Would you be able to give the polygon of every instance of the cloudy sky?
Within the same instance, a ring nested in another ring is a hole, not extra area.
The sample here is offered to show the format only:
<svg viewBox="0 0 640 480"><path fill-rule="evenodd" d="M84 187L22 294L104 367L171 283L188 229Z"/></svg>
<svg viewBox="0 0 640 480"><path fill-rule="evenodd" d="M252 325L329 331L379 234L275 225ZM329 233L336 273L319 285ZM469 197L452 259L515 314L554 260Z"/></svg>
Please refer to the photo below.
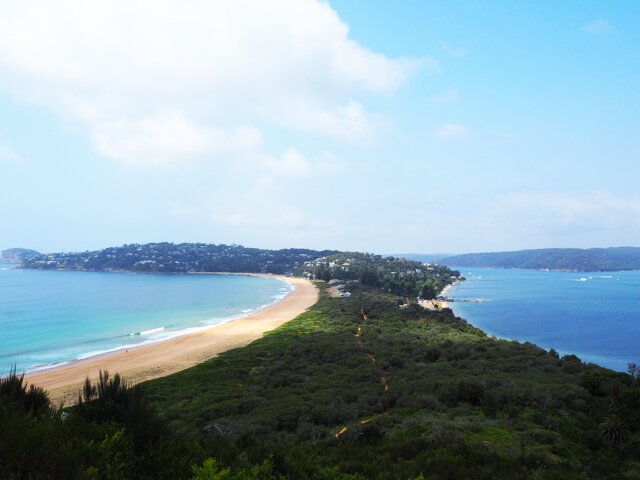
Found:
<svg viewBox="0 0 640 480"><path fill-rule="evenodd" d="M17 246L49 251L94 249L126 243L158 241L232 243L271 248L294 246L384 252L461 252L546 247L640 245L640 3L631 0L612 2L503 1L396 1L236 0L226 2L161 0L90 2L80 0L0 2L0 249Z"/></svg>

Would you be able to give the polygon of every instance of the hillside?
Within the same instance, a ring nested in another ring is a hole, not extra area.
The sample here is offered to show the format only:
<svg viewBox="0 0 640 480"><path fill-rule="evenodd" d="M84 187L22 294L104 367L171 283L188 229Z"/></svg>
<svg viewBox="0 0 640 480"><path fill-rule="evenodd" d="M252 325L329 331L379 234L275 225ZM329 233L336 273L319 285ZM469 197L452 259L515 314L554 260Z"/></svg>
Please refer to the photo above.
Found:
<svg viewBox="0 0 640 480"><path fill-rule="evenodd" d="M321 300L302 315L246 347L227 352L187 370L128 389L117 377L104 377L99 386L85 386L81 404L61 413L47 404L44 392L29 390L16 377L0 381L0 478L7 478L255 480L476 479L553 479L640 478L640 393L638 368L624 374L585 364L572 354L564 357L531 344L492 338L445 309L431 312L386 291L385 285L369 286L360 281L344 280L340 288L347 296L335 295L336 283L318 282ZM365 254L338 254L307 263L302 269L323 269L347 255L351 266L366 265L360 273L376 270L378 281L402 263ZM452 274L440 266L443 279Z"/></svg>
<svg viewBox="0 0 640 480"><path fill-rule="evenodd" d="M350 298L334 298L323 285L321 299L311 310L244 349L234 350L188 370L145 384L153 404L179 433L198 436L208 447L207 454L217 458L213 471L228 467L230 476L202 478L246 478L240 473L266 462L281 479L480 479L637 478L640 447L638 410L640 391L630 376L583 363L576 356L561 357L531 344L492 339L449 311L429 312L415 305L399 308L397 298L357 283L349 285Z"/></svg>
<svg viewBox="0 0 640 480"><path fill-rule="evenodd" d="M431 254L427 253L394 253L390 254L386 254L385 256L392 256L398 258L404 258L410 260L418 261L424 263L434 263L438 262L444 258L452 256L452 254L448 253L435 253Z"/></svg>
<svg viewBox="0 0 640 480"><path fill-rule="evenodd" d="M608 248L574 249L565 248L537 249L506 252L484 253L475 253L451 256L441 259L438 263L451 266L508 268L541 269L573 271L609 271L636 270L640 269L640 248L634 247L611 247Z"/></svg>
<svg viewBox="0 0 640 480"><path fill-rule="evenodd" d="M41 255L40 253L34 250L21 248L10 248L0 252L0 263L11 263L18 264L22 263L25 259Z"/></svg>
<svg viewBox="0 0 640 480"><path fill-rule="evenodd" d="M65 253L54 253L26 258L22 263L22 268L53 270L57 269L91 271L126 271L152 273L225 272L271 273L276 274L290 273L298 266L307 261L335 253L331 250L318 251L306 249L290 249L272 250L244 247L240 245L221 245L198 243L187 243L177 244L162 242L164 243L132 244L93 251Z"/></svg>
<svg viewBox="0 0 640 480"><path fill-rule="evenodd" d="M370 286L381 287L385 292L412 297L420 295L425 298L433 298L437 292L459 277L459 273L442 266L432 265L426 266L416 261L356 252L339 252L328 250L319 251L304 249L267 250L234 245L153 243L127 245L95 251L68 253L54 253L24 258L21 267L29 269L96 271L127 271L143 273L186 273L211 272L293 274L313 279L327 280L356 280Z"/></svg>
<svg viewBox="0 0 640 480"><path fill-rule="evenodd" d="M419 262L403 258L387 257L368 253L350 252L342 252L306 262L294 270L295 274L309 278L328 281L342 280L346 281L355 280L372 287L379 287L382 291L396 295L411 297L421 296L426 299L433 299L439 291L456 280L460 280L460 272L438 265L425 265Z"/></svg>

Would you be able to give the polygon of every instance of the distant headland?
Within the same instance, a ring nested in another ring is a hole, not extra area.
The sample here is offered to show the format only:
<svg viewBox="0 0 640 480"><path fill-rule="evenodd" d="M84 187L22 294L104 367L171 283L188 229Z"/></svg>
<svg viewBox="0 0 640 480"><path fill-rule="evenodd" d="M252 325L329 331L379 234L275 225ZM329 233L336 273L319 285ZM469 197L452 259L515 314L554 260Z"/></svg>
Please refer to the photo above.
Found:
<svg viewBox="0 0 640 480"><path fill-rule="evenodd" d="M23 268L36 269L103 271L128 271L144 273L242 272L280 274L292 274L307 262L350 252L296 248L274 250L245 247L241 245L160 242L144 244L131 244L92 251L42 254L34 250L22 248L11 248L1 252L0 262L20 264ZM396 254L383 256L368 254L375 257L414 262L417 269L426 264L449 266L494 268L513 268L584 272L640 270L640 247L582 248L551 248L496 252L470 253L456 255L438 254Z"/></svg>
<svg viewBox="0 0 640 480"><path fill-rule="evenodd" d="M439 263L450 266L536 269L541 270L584 271L613 271L640 270L640 247L611 247L609 248L592 248L588 249L568 248L555 248L486 253L472 253L452 256L440 259Z"/></svg>
<svg viewBox="0 0 640 480"><path fill-rule="evenodd" d="M0 263L8 263L19 264L28 258L41 255L40 253L34 250L22 248L10 248L0 252Z"/></svg>
<svg viewBox="0 0 640 480"><path fill-rule="evenodd" d="M379 287L389 293L413 297L418 295L426 299L434 298L444 287L460 279L460 273L446 267L403 258L356 252L341 252L333 250L315 250L295 248L273 250L245 247L237 244L227 245L222 244L188 243L163 243L131 244L94 251L43 254L24 258L21 264L21 268L47 270L64 270L106 272L123 272L174 274L197 273L249 273L291 275L320 280L338 280L349 281L356 280L368 286Z"/></svg>

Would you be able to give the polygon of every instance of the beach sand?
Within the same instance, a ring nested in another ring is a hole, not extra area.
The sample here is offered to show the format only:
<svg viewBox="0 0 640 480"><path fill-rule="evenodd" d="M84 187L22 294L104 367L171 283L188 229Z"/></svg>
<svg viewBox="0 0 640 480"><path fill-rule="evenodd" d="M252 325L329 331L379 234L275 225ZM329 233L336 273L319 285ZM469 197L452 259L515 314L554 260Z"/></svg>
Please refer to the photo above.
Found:
<svg viewBox="0 0 640 480"><path fill-rule="evenodd" d="M440 300L420 300L419 305L426 309L434 311L440 310L444 308L449 308L449 302ZM439 296L446 296L448 291L453 287L455 283L446 286L439 294Z"/></svg>
<svg viewBox="0 0 640 480"><path fill-rule="evenodd" d="M196 333L175 338L164 342L132 348L73 362L62 366L25 375L25 379L30 383L46 389L55 404L71 405L77 402L78 394L86 378L97 379L100 370L106 370L113 374L118 373L128 381L134 384L171 374L198 364L227 350L244 346L262 337L265 332L272 330L301 314L314 304L318 298L318 289L307 279L270 275L269 276L287 281L295 286L295 290L279 302L251 315Z"/></svg>

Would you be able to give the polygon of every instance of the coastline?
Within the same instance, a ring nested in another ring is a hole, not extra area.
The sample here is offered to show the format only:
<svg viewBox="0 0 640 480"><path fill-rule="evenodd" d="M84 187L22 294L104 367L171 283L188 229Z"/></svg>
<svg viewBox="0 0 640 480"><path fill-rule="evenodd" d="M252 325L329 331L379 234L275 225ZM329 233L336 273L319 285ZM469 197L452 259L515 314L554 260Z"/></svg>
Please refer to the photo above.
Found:
<svg viewBox="0 0 640 480"><path fill-rule="evenodd" d="M262 309L194 333L187 334L159 342L107 353L28 373L24 377L30 384L34 384L47 390L53 403L62 403L70 405L76 402L78 393L87 377L94 380L98 377L100 370L107 370L113 374L118 373L131 383L135 384L174 373L202 362L227 350L244 346L261 337L266 332L274 329L294 318L305 311L317 301L319 293L316 287L308 280L302 278L263 274L237 273L237 275L259 276L279 279L292 285L294 289L282 299ZM217 275L228 273L207 273L198 274Z"/></svg>
<svg viewBox="0 0 640 480"><path fill-rule="evenodd" d="M639 271L584 272L564 271L548 271L514 268L483 268L472 268L465 284L453 284L461 287L453 293L463 298L485 297L484 306L480 308L475 302L453 302L449 307L457 317L463 318L471 325L485 332L487 336L506 341L529 342L545 350L553 349L560 355L576 355L585 363L593 363L601 367L620 372L626 372L629 364L635 362L638 357L637 343L632 340L639 337L638 311L634 286L640 285ZM586 282L579 279L583 276L590 279ZM515 317L513 312L520 312Z"/></svg>
<svg viewBox="0 0 640 480"><path fill-rule="evenodd" d="M419 305L428 310L436 311L440 310L444 308L449 308L449 303L448 301L432 299L433 300L423 300L419 302ZM458 282L453 283L448 285L444 287L442 291L437 296L446 296L447 292Z"/></svg>

